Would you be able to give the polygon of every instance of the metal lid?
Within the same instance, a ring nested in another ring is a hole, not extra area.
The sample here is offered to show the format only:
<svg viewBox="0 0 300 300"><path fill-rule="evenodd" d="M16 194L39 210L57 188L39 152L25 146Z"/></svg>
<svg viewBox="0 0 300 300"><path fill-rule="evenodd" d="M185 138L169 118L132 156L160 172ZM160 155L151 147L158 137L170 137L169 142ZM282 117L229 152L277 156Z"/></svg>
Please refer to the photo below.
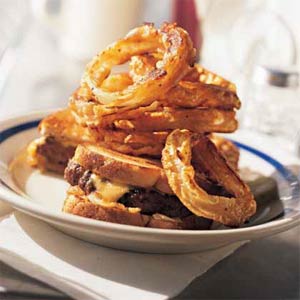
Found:
<svg viewBox="0 0 300 300"><path fill-rule="evenodd" d="M269 67L261 65L258 65L254 67L254 69L252 79L256 84L265 85L271 85L279 87L289 87L294 88L298 87L299 83L299 73L295 68Z"/></svg>

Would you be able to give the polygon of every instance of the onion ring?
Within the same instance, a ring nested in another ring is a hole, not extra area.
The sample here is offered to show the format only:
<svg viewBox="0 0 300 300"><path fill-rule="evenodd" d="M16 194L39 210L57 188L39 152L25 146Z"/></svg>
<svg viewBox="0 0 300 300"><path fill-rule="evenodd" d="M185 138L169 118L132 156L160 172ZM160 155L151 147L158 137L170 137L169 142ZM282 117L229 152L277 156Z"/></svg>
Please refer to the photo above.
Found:
<svg viewBox="0 0 300 300"><path fill-rule="evenodd" d="M118 130L111 130L95 128L90 128L91 132L96 136L97 140L101 140L107 142L116 142L126 144L134 144L153 145L160 144L164 145L164 144L169 133L168 131L160 132L129 132Z"/></svg>
<svg viewBox="0 0 300 300"><path fill-rule="evenodd" d="M193 148L193 157L192 156L192 142L193 135L190 131L176 129L168 137L162 155L162 163L168 179L169 184L173 191L184 205L196 215L205 217L211 219L229 226L238 226L242 224L254 214L256 210L256 203L249 188L228 165L223 157L218 151L212 142L204 135L198 136L196 144ZM217 181L233 196L229 197L210 195L195 182L195 170L191 163L192 159L203 164L210 170ZM195 158L194 153L198 153Z"/></svg>
<svg viewBox="0 0 300 300"><path fill-rule="evenodd" d="M115 74L112 74L107 77L102 83L101 88L105 91L109 92L113 92L120 91L132 84L132 80L128 73L119 73ZM91 90L88 86L87 84L81 84L81 86L75 90L75 91L70 98L71 100L86 101L90 101L95 99L95 98Z"/></svg>
<svg viewBox="0 0 300 300"><path fill-rule="evenodd" d="M126 119L125 112L124 115L118 115L118 120L114 121L112 126L103 116L102 122L102 126L105 126L125 130L148 131L162 131L171 130L179 128L185 128L197 133L212 132L234 132L237 128L237 121L235 118L235 111L227 111L215 109L176 109L168 107L164 107L161 111L148 112L148 111L140 115L133 116Z"/></svg>
<svg viewBox="0 0 300 300"><path fill-rule="evenodd" d="M184 78L185 81L197 82L201 82L206 84L210 84L222 87L227 89L233 92L236 92L236 88L235 84L226 79L221 76L214 73L206 69L198 64L195 64L193 68L191 70Z"/></svg>
<svg viewBox="0 0 300 300"><path fill-rule="evenodd" d="M158 110L162 105L157 101L155 101L149 105L144 107L145 106L138 107L134 109L114 114L104 115L106 116L101 116L101 111L99 111L100 105L96 105L92 102L88 101L88 102L77 98L77 94L75 93L70 97L69 102L69 107L72 111L76 119L80 124L95 128L106 128L113 127L114 122L125 118L134 119L142 115L147 112L154 112Z"/></svg>
<svg viewBox="0 0 300 300"><path fill-rule="evenodd" d="M211 84L207 84L200 82L191 82L182 80L174 87L167 92L165 96L167 105L190 108L196 107L207 108L219 108L227 110L232 109L239 109L241 105L240 101L235 92L233 92L223 87Z"/></svg>
<svg viewBox="0 0 300 300"><path fill-rule="evenodd" d="M241 105L240 101L236 93L234 84L219 76L197 65L195 65L187 76L186 76L175 86L167 92L163 101L167 105L183 107L198 107L230 109L234 108L239 109ZM129 74L134 81L140 80L145 73L150 72L155 69L157 59L150 55L141 55L132 57L129 65L130 69Z"/></svg>
<svg viewBox="0 0 300 300"><path fill-rule="evenodd" d="M98 111L99 106L95 106L94 103L75 99L71 97L69 102L69 106L75 115L77 122L92 128L120 129L130 131L166 131L178 128L185 128L195 132L234 132L237 128L237 123L234 110L224 110L213 108L194 109L190 108L184 108L162 107L163 104L158 101L153 102L151 105L143 107L143 106L127 111L109 115L99 116ZM75 93L72 97L76 97Z"/></svg>
<svg viewBox="0 0 300 300"><path fill-rule="evenodd" d="M211 134L209 137L210 139L215 145L219 151L225 158L232 169L233 168L236 172L238 169L238 165L240 153L239 150L235 144L229 140L221 136L215 134Z"/></svg>
<svg viewBox="0 0 300 300"><path fill-rule="evenodd" d="M88 66L82 79L82 84L87 84L92 91L97 102L104 103L98 110L104 115L114 113L121 110L125 111L143 105L148 105L161 97L161 91L167 91L179 81L189 70L189 65L193 64L195 59L195 51L189 36L187 32L174 24L164 24L160 30L156 30L152 25L147 24L133 30L123 39L110 46L105 50L98 54ZM107 78L113 65L123 64L135 55L158 51L159 47L165 49L162 60L157 63L157 68L153 71L148 73L140 80L122 91L114 92L105 92L101 87L102 82Z"/></svg>
<svg viewBox="0 0 300 300"><path fill-rule="evenodd" d="M201 82L206 84L210 84L222 87L227 89L233 92L236 92L236 88L235 84L226 79L221 76L214 73L206 69L202 66L198 64L194 64L194 65L182 80L192 82ZM158 55L152 54L133 56L129 64L129 74L134 81L140 80L145 73L152 71L155 68L157 61L162 58Z"/></svg>
<svg viewBox="0 0 300 300"><path fill-rule="evenodd" d="M69 99L71 101L75 100L78 101L88 101L92 99L94 97L92 92L88 86L87 84L81 84L81 86L76 89L73 93Z"/></svg>

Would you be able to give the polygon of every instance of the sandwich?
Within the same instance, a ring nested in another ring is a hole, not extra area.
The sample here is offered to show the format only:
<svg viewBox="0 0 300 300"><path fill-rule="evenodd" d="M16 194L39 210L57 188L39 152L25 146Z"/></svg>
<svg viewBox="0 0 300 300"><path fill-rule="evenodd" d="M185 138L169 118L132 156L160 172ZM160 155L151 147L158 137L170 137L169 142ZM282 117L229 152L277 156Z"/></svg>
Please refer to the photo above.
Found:
<svg viewBox="0 0 300 300"><path fill-rule="evenodd" d="M77 145L84 142L88 142L90 143L95 142L95 139L88 128L82 126L76 122L74 117L68 109L63 109L51 114L43 119L40 123L38 128L41 135L40 137L31 142L27 149L28 155L28 161L31 166L37 167L43 171L52 171L59 174L63 174L65 168L70 158L74 155Z"/></svg>
<svg viewBox="0 0 300 300"><path fill-rule="evenodd" d="M146 227L172 229L209 229L212 223L212 220L197 216L187 209L174 194L168 183L165 173L161 165L160 161L130 156L113 151L103 147L92 145L79 145L76 150L74 157L70 160L65 171L65 178L71 185L68 191L63 210L64 212L94 219L116 223Z"/></svg>

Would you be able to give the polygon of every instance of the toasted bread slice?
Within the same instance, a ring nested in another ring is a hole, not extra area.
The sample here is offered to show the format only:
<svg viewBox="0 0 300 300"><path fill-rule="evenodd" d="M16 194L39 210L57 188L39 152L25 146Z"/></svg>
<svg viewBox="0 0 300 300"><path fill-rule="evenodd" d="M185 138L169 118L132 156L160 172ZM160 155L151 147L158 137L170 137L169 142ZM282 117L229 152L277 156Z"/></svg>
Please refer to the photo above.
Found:
<svg viewBox="0 0 300 300"><path fill-rule="evenodd" d="M63 211L75 215L92 219L121 224L145 227L168 229L187 229L202 230L209 229L212 223L211 220L192 215L182 218L171 218L160 214L146 215L141 213L139 209L125 207L125 206L119 203L112 203L109 205L103 205L92 202L77 185L69 188L66 199L64 203Z"/></svg>
<svg viewBox="0 0 300 300"><path fill-rule="evenodd" d="M115 182L128 184L128 185L146 188L155 188L165 193L173 193L168 184L167 179L161 165L160 161L136 157L123 154L117 152L106 148L87 144L88 145L79 145L76 150L74 156L71 161L71 163L75 163L92 172L98 175L98 176ZM65 171L68 172L68 167Z"/></svg>

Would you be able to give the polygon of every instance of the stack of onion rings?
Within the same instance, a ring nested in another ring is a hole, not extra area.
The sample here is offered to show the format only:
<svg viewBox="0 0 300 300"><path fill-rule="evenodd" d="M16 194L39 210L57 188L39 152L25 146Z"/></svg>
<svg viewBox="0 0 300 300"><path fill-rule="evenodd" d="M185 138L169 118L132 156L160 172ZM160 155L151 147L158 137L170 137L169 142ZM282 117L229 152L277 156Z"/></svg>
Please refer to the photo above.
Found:
<svg viewBox="0 0 300 300"><path fill-rule="evenodd" d="M152 24L146 24L133 30L126 36L99 53L88 65L83 75L80 87L70 97L69 106L77 122L83 126L87 126L100 144L119 152L140 156L148 156L161 159L171 188L185 206L195 214L232 226L237 226L245 222L256 210L255 202L249 189L236 173L239 154L235 146L229 141L210 134L216 132L228 133L237 130L236 110L241 106L234 84L220 76L211 72L199 65L195 64L195 50L187 32L174 24L167 23L157 30ZM129 72L112 73L112 67L129 62ZM222 192L217 195L212 194L216 187L221 188Z"/></svg>
<svg viewBox="0 0 300 300"><path fill-rule="evenodd" d="M70 107L82 122L89 126L104 128L123 126L128 123L132 130L138 131L142 122L147 122L146 131L155 131L149 124L157 122L157 114L168 129L179 128L172 120L187 114L190 122L195 122L195 117L202 120L202 115L218 116L215 121L219 126L197 126L189 129L199 132L231 132L236 129L235 110L240 108L240 102L236 94L235 87L232 83L217 75L197 65L193 66L195 58L195 52L187 32L174 24L165 24L159 29L155 29L152 24L147 24L133 30L123 39L113 44L97 55L87 67L83 77L79 91L73 94L70 100ZM126 62L129 61L129 73L111 74L112 67ZM153 109L153 103L159 103L157 111ZM225 124L219 122L220 117L225 120ZM138 122L132 121L138 119ZM129 113L130 117L125 113Z"/></svg>

